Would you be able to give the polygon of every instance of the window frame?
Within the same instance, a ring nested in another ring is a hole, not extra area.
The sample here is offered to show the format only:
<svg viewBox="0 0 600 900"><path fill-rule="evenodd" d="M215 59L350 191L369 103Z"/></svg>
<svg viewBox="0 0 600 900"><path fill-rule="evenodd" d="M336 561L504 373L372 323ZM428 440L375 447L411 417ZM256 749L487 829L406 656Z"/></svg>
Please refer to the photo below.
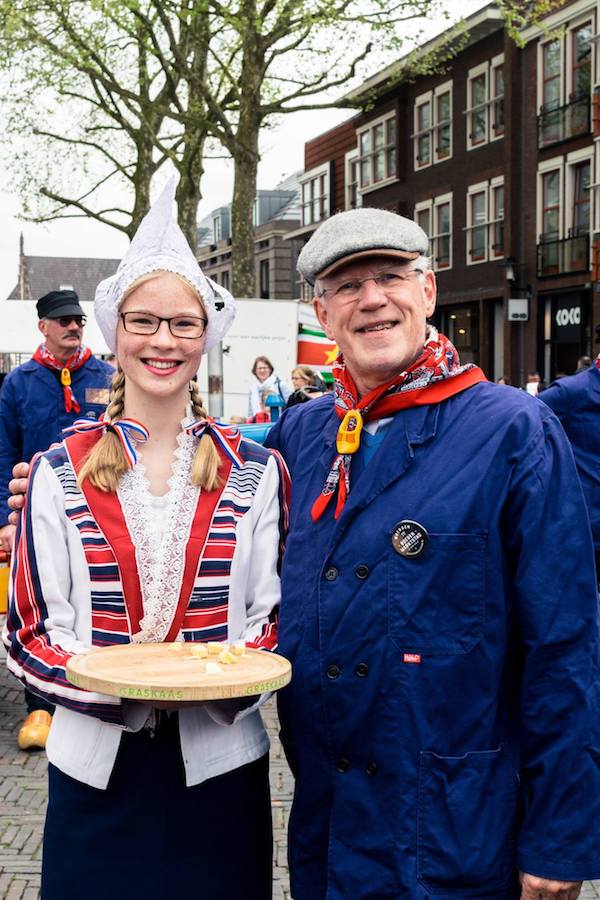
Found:
<svg viewBox="0 0 600 900"><path fill-rule="evenodd" d="M303 227L315 226L329 217L330 211L330 164L327 162L303 173L299 179L300 189L301 223ZM323 193L319 194L315 197L311 190L311 195L309 200L305 200L305 188L317 181L323 182L324 188ZM313 215L315 202L319 203L319 207L321 214L319 218L315 219ZM311 208L311 221L306 221L305 212L307 207Z"/></svg>
<svg viewBox="0 0 600 900"><path fill-rule="evenodd" d="M594 147L586 147L569 153L564 161L565 172L564 177L564 234L568 237L573 228L574 213L576 204L574 199L575 177L577 168L587 162L590 166L589 203L589 233L592 234L594 222L593 214L594 208L594 151Z"/></svg>
<svg viewBox="0 0 600 900"><path fill-rule="evenodd" d="M506 130L505 113L505 105L504 101L505 95L505 76L504 54L500 54L490 60L490 71L488 91L489 97L489 113L488 138L490 143L503 138ZM503 115L503 124L502 131L496 130L496 111L497 107L500 102L502 103ZM503 90L502 94L496 94L496 75L499 70L502 70Z"/></svg>
<svg viewBox="0 0 600 900"><path fill-rule="evenodd" d="M596 13L594 8L590 7L570 20L561 34L538 40L537 51L537 97L538 115L542 114L544 97L543 58L544 48L554 41L558 41L560 50L559 59L559 108L564 106L572 100L573 88L573 38L576 31L588 22L590 23L591 36L590 43L590 98L594 87L600 79L600 73L596 73L597 62L596 43L594 36L596 25Z"/></svg>
<svg viewBox="0 0 600 900"><path fill-rule="evenodd" d="M398 119L396 110L392 110L366 123L356 131L356 147L358 155L358 173L359 177L358 186L361 195L377 189L398 180ZM384 161L384 178L376 181L373 180L375 155L383 151ZM374 143L374 130L382 124L384 129L384 143L380 146L376 147ZM362 180L362 171L363 161L368 157L370 164L370 174L371 180L363 185ZM370 136L369 150L362 155L361 138L368 132ZM388 166L389 152L393 150L395 163L393 174L389 173ZM389 129L388 124L393 121L394 125L393 130L393 141L388 140Z"/></svg>
<svg viewBox="0 0 600 900"><path fill-rule="evenodd" d="M418 221L419 214L428 210L431 229L434 233L429 232L431 264L434 272L445 272L452 269L453 265L453 193L449 192L426 200L417 202L414 207L414 220ZM447 203L449 207L449 232L438 233L437 227L438 217L438 210ZM438 262L439 256L439 238L448 236L448 265L440 266Z"/></svg>
<svg viewBox="0 0 600 900"><path fill-rule="evenodd" d="M358 208L362 207L362 195L360 189L360 160L358 148L356 147L346 153L344 159L344 207L346 210ZM352 205L350 192L353 185L355 185L356 203ZM356 166L356 181L351 181L352 166Z"/></svg>
<svg viewBox="0 0 600 900"><path fill-rule="evenodd" d="M551 172L555 171L559 171L559 229L556 240L562 240L564 236L563 222L564 220L564 156L557 156L542 162L538 165L537 176L537 211L536 218L537 244L543 243L542 239L546 233L542 231L544 218L543 191L544 177Z"/></svg>
<svg viewBox="0 0 600 900"><path fill-rule="evenodd" d="M488 251L490 260L495 260L505 257L505 246L504 227L503 230L503 237L501 250L497 253L497 243L495 240L495 229L499 222L505 223L505 207L506 197L504 179L504 174L490 179L489 190L490 195L489 206L491 212L489 224L491 226ZM502 216L498 217L495 202L496 191L501 187L503 192Z"/></svg>
<svg viewBox="0 0 600 900"><path fill-rule="evenodd" d="M501 250L497 250L495 237L497 223L505 221L504 208L502 218L495 215L495 203L496 191L500 188L504 189L504 175L499 175L485 181L475 183L468 186L466 199L467 217L467 225L464 230L466 234L466 265L471 266L494 261L505 257L504 242L503 240ZM473 220L473 210L472 197L483 193L485 200L485 221L476 225ZM482 256L474 257L472 252L473 248L473 232L480 227L485 228L484 252Z"/></svg>
<svg viewBox="0 0 600 900"><path fill-rule="evenodd" d="M411 138L413 145L413 167L415 172L436 164L448 161L453 155L453 119L454 115L453 100L453 82L451 78L438 85L433 89L415 97L413 105L413 131ZM440 100L445 95L449 95L449 118L441 121L439 117ZM421 161L419 144L420 138L429 138L429 156L427 161ZM443 156L440 152L441 146L440 139L441 129L448 127L448 152ZM429 125L420 128L419 115L419 110L425 106L429 106Z"/></svg>

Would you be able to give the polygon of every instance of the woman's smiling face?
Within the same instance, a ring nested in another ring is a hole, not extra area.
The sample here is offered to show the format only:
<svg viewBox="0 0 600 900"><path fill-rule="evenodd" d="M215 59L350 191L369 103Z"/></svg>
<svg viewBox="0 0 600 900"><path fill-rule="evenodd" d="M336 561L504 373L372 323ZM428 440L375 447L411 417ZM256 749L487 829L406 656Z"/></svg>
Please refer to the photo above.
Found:
<svg viewBox="0 0 600 900"><path fill-rule="evenodd" d="M126 330L120 317L117 333L117 357L130 388L158 399L177 396L187 390L190 380L197 374L205 342L205 332L198 338L174 337L167 322L161 322L155 334L149 335L134 334ZM196 292L184 281L173 273L161 272L134 288L120 306L120 314L137 313L155 316L162 318L189 317L206 319L206 313Z"/></svg>

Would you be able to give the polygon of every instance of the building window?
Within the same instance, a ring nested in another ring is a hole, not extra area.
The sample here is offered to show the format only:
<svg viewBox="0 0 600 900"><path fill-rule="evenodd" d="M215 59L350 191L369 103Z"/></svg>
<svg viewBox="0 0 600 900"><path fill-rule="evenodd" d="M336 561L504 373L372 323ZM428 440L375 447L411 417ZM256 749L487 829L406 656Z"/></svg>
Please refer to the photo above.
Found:
<svg viewBox="0 0 600 900"><path fill-rule="evenodd" d="M590 194L591 172L591 160L587 160L574 164L571 168L570 175L572 182L572 206L571 221L569 231L571 236L588 235L590 230Z"/></svg>
<svg viewBox="0 0 600 900"><path fill-rule="evenodd" d="M538 276L542 277L571 272L589 271L590 232L591 226L591 191L593 175L592 152L590 147L570 153L565 157L557 157L540 164L538 175Z"/></svg>
<svg viewBox="0 0 600 900"><path fill-rule="evenodd" d="M467 149L473 149L504 136L504 56L500 55L470 70L468 74L467 91L468 107L466 111L467 117Z"/></svg>
<svg viewBox="0 0 600 900"><path fill-rule="evenodd" d="M542 240L549 241L559 239L560 219L560 189L561 173L559 168L542 174L542 229L541 234Z"/></svg>
<svg viewBox="0 0 600 900"><path fill-rule="evenodd" d="M452 117L451 104L451 89L446 89L436 94L435 101L435 140L434 155L435 161L440 161L448 158L451 153L451 121Z"/></svg>
<svg viewBox="0 0 600 900"><path fill-rule="evenodd" d="M491 186L492 214L492 234L491 257L504 257L504 185L502 180L497 183L492 182Z"/></svg>
<svg viewBox="0 0 600 900"><path fill-rule="evenodd" d="M432 268L436 271L452 268L452 194L447 194L415 204L414 219L430 237L432 260Z"/></svg>
<svg viewBox="0 0 600 900"><path fill-rule="evenodd" d="M378 185L396 177L397 173L396 142L396 117L394 113L371 124L365 129L357 133L358 145L358 154L357 165L361 190Z"/></svg>
<svg viewBox="0 0 600 900"><path fill-rule="evenodd" d="M540 43L538 61L538 93L539 105L538 128L538 144L541 148L557 142L588 133L591 125L590 112L592 77L592 56L593 20L589 18L572 25L559 37Z"/></svg>
<svg viewBox="0 0 600 900"><path fill-rule="evenodd" d="M222 271L221 279L221 283L223 287L227 290L229 290L230 282L230 274L228 270Z"/></svg>
<svg viewBox="0 0 600 900"><path fill-rule="evenodd" d="M270 271L269 260L260 260L259 267L260 295L260 299L269 299L270 295Z"/></svg>
<svg viewBox="0 0 600 900"><path fill-rule="evenodd" d="M302 224L305 226L319 223L329 215L329 163L318 168L305 173L300 180L302 195Z"/></svg>
<svg viewBox="0 0 600 900"><path fill-rule="evenodd" d="M451 199L440 201L434 201L434 222L436 233L432 238L434 257L437 269L451 268Z"/></svg>
<svg viewBox="0 0 600 900"><path fill-rule="evenodd" d="M213 243L215 244L221 239L222 233L222 221L220 216L213 217Z"/></svg>
<svg viewBox="0 0 600 900"><path fill-rule="evenodd" d="M426 100L417 101L415 105L415 133L414 137L415 145L415 169L422 168L430 165L432 161L431 146L431 99L429 95Z"/></svg>
<svg viewBox="0 0 600 900"><path fill-rule="evenodd" d="M504 67L502 62L496 64L492 64L492 70L490 95L491 103L491 126L492 132L490 136L491 140L502 137L505 129L504 120Z"/></svg>
<svg viewBox="0 0 600 900"><path fill-rule="evenodd" d="M423 206L418 204L415 210L415 220L429 238L432 232L431 225L431 220L432 204L428 202Z"/></svg>
<svg viewBox="0 0 600 900"><path fill-rule="evenodd" d="M470 194L469 197L469 214L472 225L470 230L469 253L471 262L481 261L485 261L487 256L487 185L484 189Z"/></svg>
<svg viewBox="0 0 600 900"><path fill-rule="evenodd" d="M345 209L359 208L362 204L362 198L360 192L360 163L358 154L358 150L354 149L345 155Z"/></svg>
<svg viewBox="0 0 600 900"><path fill-rule="evenodd" d="M503 176L491 180L470 186L468 190L467 201L467 265L484 262L503 256L504 252L504 191Z"/></svg>
<svg viewBox="0 0 600 900"><path fill-rule="evenodd" d="M575 100L588 96L591 88L591 60L592 53L590 41L593 35L591 21L588 21L572 29L571 34L571 68L569 89L570 97Z"/></svg>
<svg viewBox="0 0 600 900"><path fill-rule="evenodd" d="M447 82L436 87L434 91L418 96L415 101L414 112L414 131L413 135L414 159L414 168L417 170L448 159L452 154L452 82Z"/></svg>

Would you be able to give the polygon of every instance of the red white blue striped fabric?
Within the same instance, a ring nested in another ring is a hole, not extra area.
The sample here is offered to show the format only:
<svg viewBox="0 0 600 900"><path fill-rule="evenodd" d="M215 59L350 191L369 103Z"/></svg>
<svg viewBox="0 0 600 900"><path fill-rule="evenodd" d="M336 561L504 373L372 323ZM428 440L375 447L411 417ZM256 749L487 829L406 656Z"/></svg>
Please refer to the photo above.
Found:
<svg viewBox="0 0 600 900"><path fill-rule="evenodd" d="M80 419L75 421L73 425L63 430L64 434L100 431L105 432L109 431L115 433L121 444L131 467L135 465L137 461L136 443L145 443L149 437L149 432L142 424L135 420L126 418L119 419L111 422L102 417L98 420Z"/></svg>
<svg viewBox="0 0 600 900"><path fill-rule="evenodd" d="M168 639L173 639L180 629L185 641L227 640L231 566L236 547L238 525L251 508L256 491L270 456L274 456L279 470L280 518L280 547L282 551L288 519L289 476L280 456L252 442L238 438L237 450L243 465L237 468L224 459L228 472L224 486L215 492L202 492L203 502L199 503L186 557L179 608ZM140 589L134 549L123 521L117 496L94 490L82 492L77 482L75 457L81 460L101 433L98 429L88 434L76 433L60 447L43 455L61 483L65 499L65 514L78 530L90 575L92 644L97 647L127 642L138 629L141 607ZM52 620L49 598L38 574L30 504L26 503L15 563L7 629L10 641L9 664L11 671L48 700L114 724L123 724L120 700L80 690L66 680L65 666L72 653L53 641L46 629ZM249 646L275 651L277 644L278 609L274 609ZM33 465L33 484L40 459Z"/></svg>
<svg viewBox="0 0 600 900"><path fill-rule="evenodd" d="M236 468L240 468L244 461L238 452L238 448L240 440L240 434L239 429L217 423L215 419L211 417L207 417L202 419L184 423L183 427L186 432L200 438L205 434L211 437L217 446L220 447Z"/></svg>

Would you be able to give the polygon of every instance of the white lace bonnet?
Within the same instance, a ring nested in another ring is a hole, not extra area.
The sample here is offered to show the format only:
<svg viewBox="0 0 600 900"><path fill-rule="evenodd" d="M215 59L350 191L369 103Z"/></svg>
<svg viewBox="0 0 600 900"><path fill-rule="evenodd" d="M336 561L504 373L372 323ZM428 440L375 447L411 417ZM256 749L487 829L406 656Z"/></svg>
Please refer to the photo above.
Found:
<svg viewBox="0 0 600 900"><path fill-rule="evenodd" d="M114 275L100 282L96 290L94 309L97 321L107 344L112 352L116 352L116 337L119 309L124 293L131 284L144 275L157 270L163 270L175 273L186 279L200 294L208 319L204 352L208 351L220 342L231 326L235 316L235 305L233 297L227 290L204 275L181 230L174 214L174 205L176 178L171 178L141 223Z"/></svg>

